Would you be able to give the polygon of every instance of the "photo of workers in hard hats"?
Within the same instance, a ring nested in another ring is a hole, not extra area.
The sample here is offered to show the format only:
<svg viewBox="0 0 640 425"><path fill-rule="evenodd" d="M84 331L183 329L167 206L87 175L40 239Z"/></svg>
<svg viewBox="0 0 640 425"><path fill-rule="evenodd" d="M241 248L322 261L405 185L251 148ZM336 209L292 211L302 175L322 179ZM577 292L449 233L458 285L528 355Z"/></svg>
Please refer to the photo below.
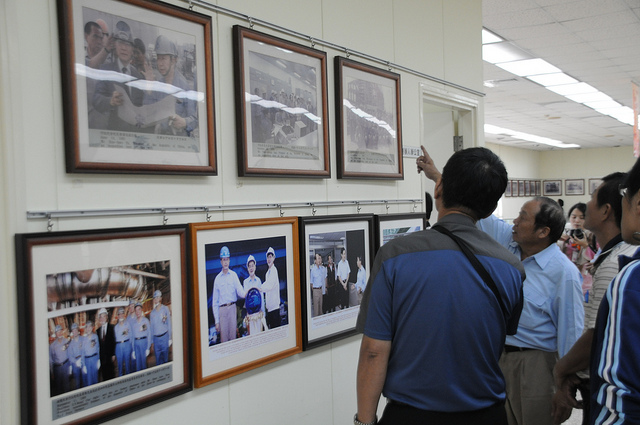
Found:
<svg viewBox="0 0 640 425"><path fill-rule="evenodd" d="M80 75L86 77L86 95L90 146L101 147L183 151L194 149L199 152L199 115L206 109L205 94L199 91L205 87L198 87L197 63L205 58L197 58L196 39L193 35L85 7L82 10L85 41L85 59L75 65ZM121 137L111 137L114 131L119 132Z"/></svg>
<svg viewBox="0 0 640 425"><path fill-rule="evenodd" d="M207 292L207 305L209 324L209 347L242 338L255 336L289 323L288 310L286 237L276 237L216 243L205 245Z"/></svg>
<svg viewBox="0 0 640 425"><path fill-rule="evenodd" d="M48 317L50 385L52 397L164 364L172 361L172 325L170 279L170 261L107 267L50 274L46 276Z"/></svg>

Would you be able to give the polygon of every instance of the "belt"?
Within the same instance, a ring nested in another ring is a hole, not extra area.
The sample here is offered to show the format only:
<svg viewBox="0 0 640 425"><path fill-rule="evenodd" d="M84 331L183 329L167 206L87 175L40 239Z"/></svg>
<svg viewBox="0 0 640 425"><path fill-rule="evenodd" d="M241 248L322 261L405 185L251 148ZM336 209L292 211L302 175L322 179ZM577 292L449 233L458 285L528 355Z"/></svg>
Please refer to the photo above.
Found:
<svg viewBox="0 0 640 425"><path fill-rule="evenodd" d="M75 359L80 359L81 358L80 354L79 356L76 356Z"/></svg>
<svg viewBox="0 0 640 425"><path fill-rule="evenodd" d="M85 358L89 358L93 357L97 355L97 353L92 354L94 355L85 356Z"/></svg>
<svg viewBox="0 0 640 425"><path fill-rule="evenodd" d="M138 337L134 339L137 340L147 339L146 335L145 337Z"/></svg>
<svg viewBox="0 0 640 425"><path fill-rule="evenodd" d="M314 287L312 288L315 290L322 290L322 287L316 287L318 288Z"/></svg>
<svg viewBox="0 0 640 425"><path fill-rule="evenodd" d="M124 341L118 341L115 343L119 344L122 343L127 342L130 340L128 339Z"/></svg>
<svg viewBox="0 0 640 425"><path fill-rule="evenodd" d="M165 332L159 335L154 335L154 337L158 338L163 336L167 334L167 331L165 331Z"/></svg>
<svg viewBox="0 0 640 425"><path fill-rule="evenodd" d="M67 362L68 364L68 359L63 362L61 363L54 363L55 368L56 367L59 367L65 365Z"/></svg>
<svg viewBox="0 0 640 425"><path fill-rule="evenodd" d="M510 345L505 345L504 349L506 353L518 352L522 352L531 350L535 350L532 348L519 347Z"/></svg>
<svg viewBox="0 0 640 425"><path fill-rule="evenodd" d="M232 302L228 303L220 305L220 307L225 307L230 306L235 304L237 302Z"/></svg>

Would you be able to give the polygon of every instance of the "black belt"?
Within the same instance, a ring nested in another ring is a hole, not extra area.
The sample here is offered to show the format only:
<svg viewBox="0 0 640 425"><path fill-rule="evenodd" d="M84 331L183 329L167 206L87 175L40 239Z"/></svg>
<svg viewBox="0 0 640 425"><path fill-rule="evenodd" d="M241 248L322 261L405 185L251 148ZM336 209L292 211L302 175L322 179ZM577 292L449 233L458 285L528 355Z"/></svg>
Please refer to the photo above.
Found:
<svg viewBox="0 0 640 425"><path fill-rule="evenodd" d="M532 348L519 347L510 345L505 345L504 349L506 353L517 352L522 352L531 350L535 350Z"/></svg>
<svg viewBox="0 0 640 425"><path fill-rule="evenodd" d="M221 307L225 307L230 306L235 304L237 302L229 302L231 303L227 303L220 306Z"/></svg>
<svg viewBox="0 0 640 425"><path fill-rule="evenodd" d="M138 337L134 339L136 340L140 340L148 338L146 336L144 337Z"/></svg>
<svg viewBox="0 0 640 425"><path fill-rule="evenodd" d="M127 340L123 341L117 341L116 343L118 344L130 341L128 338Z"/></svg>
<svg viewBox="0 0 640 425"><path fill-rule="evenodd" d="M79 359L82 357L80 356L76 356L75 359Z"/></svg>
<svg viewBox="0 0 640 425"><path fill-rule="evenodd" d="M55 368L56 367L59 367L65 365L67 362L68 364L68 359L63 362L61 363L54 363Z"/></svg>
<svg viewBox="0 0 640 425"><path fill-rule="evenodd" d="M168 331L165 331L165 332L159 335L154 335L154 337L159 338L167 334Z"/></svg>
<svg viewBox="0 0 640 425"><path fill-rule="evenodd" d="M97 355L97 353L93 353L95 354L89 356L85 356L85 358L89 358L93 357Z"/></svg>

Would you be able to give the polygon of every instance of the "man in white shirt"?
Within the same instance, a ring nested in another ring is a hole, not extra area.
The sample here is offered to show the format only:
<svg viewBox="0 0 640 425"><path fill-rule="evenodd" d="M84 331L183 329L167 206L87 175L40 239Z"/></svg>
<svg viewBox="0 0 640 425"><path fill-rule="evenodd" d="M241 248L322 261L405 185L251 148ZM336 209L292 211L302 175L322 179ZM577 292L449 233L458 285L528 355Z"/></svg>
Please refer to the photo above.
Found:
<svg viewBox="0 0 640 425"><path fill-rule="evenodd" d="M274 264L275 258L275 252L273 248L269 247L266 254L268 269L265 275L265 279L262 286L262 289L265 294L266 300L266 307L267 313L266 318L269 329L272 329L281 325L280 309L280 284L277 269Z"/></svg>
<svg viewBox="0 0 640 425"><path fill-rule="evenodd" d="M337 278L342 287L341 291L339 288L338 304L341 305L341 308L349 308L349 290L348 281L350 272L351 272L349 264L346 257L346 249L342 247L341 254L341 259L337 266Z"/></svg>

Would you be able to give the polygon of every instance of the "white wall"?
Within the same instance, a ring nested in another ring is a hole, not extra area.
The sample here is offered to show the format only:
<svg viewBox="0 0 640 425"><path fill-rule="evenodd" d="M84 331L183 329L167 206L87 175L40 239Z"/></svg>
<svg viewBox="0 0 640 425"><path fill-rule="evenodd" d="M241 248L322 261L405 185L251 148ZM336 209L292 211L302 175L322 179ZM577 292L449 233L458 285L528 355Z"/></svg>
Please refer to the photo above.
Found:
<svg viewBox="0 0 640 425"><path fill-rule="evenodd" d="M0 374L0 424L19 424L19 362L15 262L13 234L46 231L46 221L26 219L26 211L196 206L229 204L381 199L423 199L425 181L415 173L415 160L406 158L404 181L340 181L336 179L333 77L333 57L345 53L328 49L328 84L332 179L237 178L231 29L234 24L249 25L245 22L195 6L196 11L213 16L214 39L213 43L216 129L219 175L214 177L66 174L65 169L61 80L55 0L5 0L0 3L0 149L1 156L0 237L0 272L4 283L0 290L0 358L4 359ZM296 1L220 0L217 5L376 57L476 90L482 91L482 66L480 48L481 2L473 0L304 0ZM254 370L115 420L111 424L184 423L248 424L348 424L355 410L355 372L360 337L353 337ZM424 78L402 72L402 108L404 145L417 147L422 141L419 111L422 100L419 87ZM54 220L54 231L162 224L162 216L110 217ZM214 213L212 220L278 216L278 210ZM169 215L169 224L205 221L204 214ZM427 146L439 158L446 158L452 147L449 140ZM356 213L354 207L330 208L318 208L318 214ZM291 208L285 215L310 215L311 211ZM392 206L390 212L411 212L412 206ZM362 212L385 213L382 206L364 207ZM258 30L286 38L292 38L257 26ZM188 3L175 0L175 4L186 8Z"/></svg>
<svg viewBox="0 0 640 425"><path fill-rule="evenodd" d="M624 172L629 171L635 162L632 146L603 149L592 149L536 151L509 147L502 145L487 143L486 146L501 157L506 166L510 179L563 180L563 196L551 196L553 200L563 199L565 212L574 204L580 202L586 203L590 199L588 183L590 179L600 178L610 173L619 171ZM496 213L506 219L516 218L523 203L532 198L521 197L503 198ZM564 179L584 179L585 191L584 195L566 195L564 188Z"/></svg>

